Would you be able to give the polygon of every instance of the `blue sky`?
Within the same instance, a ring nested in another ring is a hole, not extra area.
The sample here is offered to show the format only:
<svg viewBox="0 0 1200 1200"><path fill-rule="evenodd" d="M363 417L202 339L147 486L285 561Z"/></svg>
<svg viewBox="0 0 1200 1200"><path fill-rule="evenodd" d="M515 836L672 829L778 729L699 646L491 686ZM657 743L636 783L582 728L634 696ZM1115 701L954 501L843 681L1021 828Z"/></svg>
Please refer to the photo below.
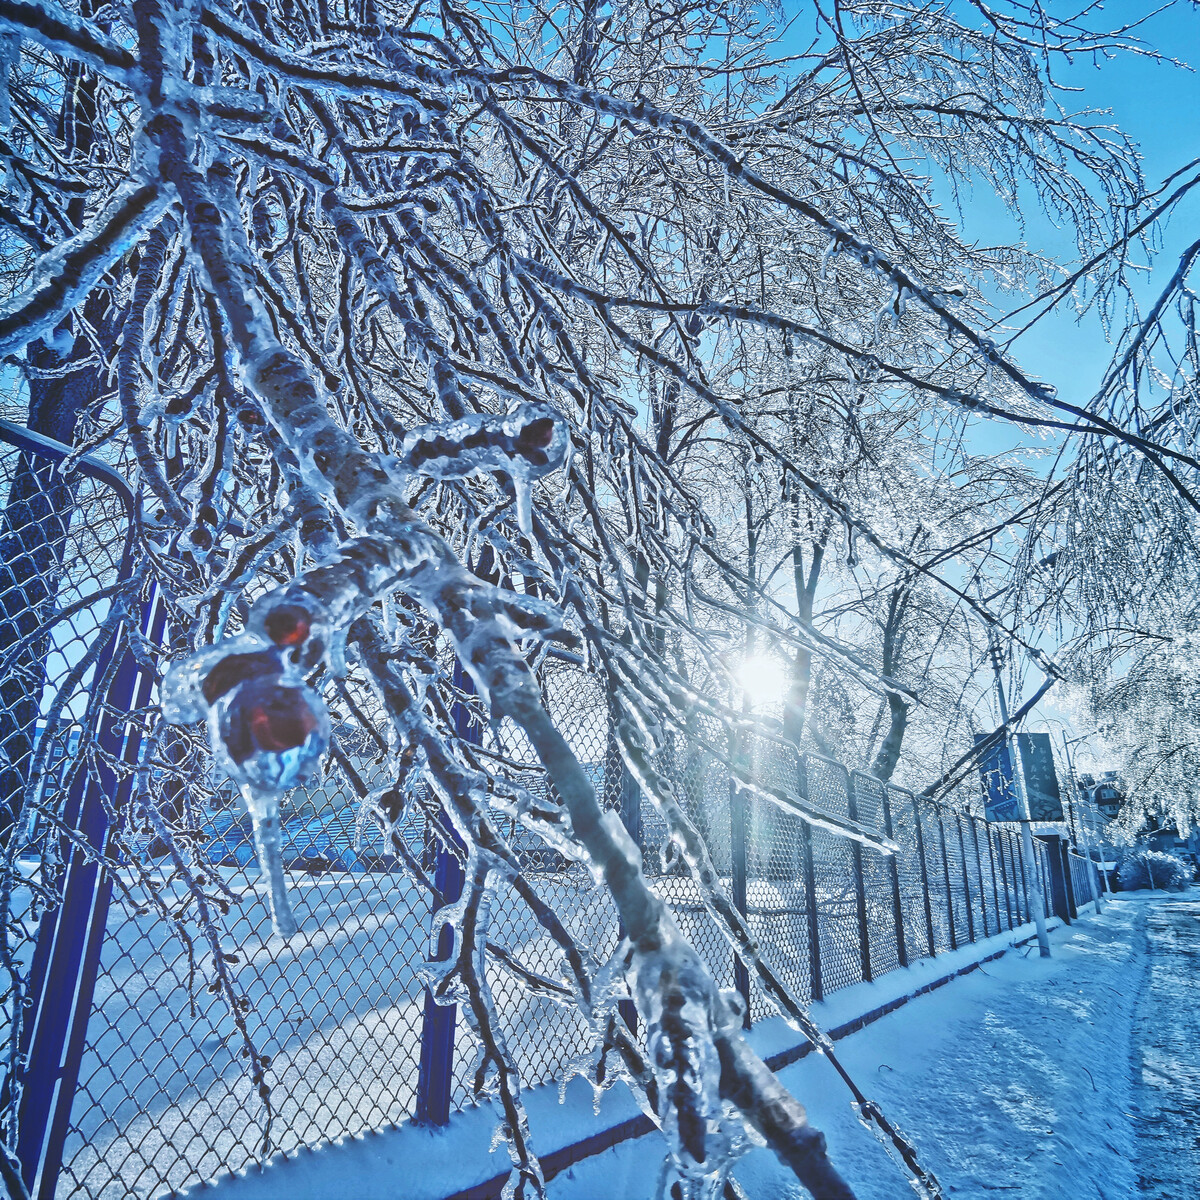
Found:
<svg viewBox="0 0 1200 1200"><path fill-rule="evenodd" d="M1058 70L1059 82L1082 91L1065 97L1062 103L1112 111L1111 121L1130 133L1140 148L1147 185L1156 187L1163 178L1200 155L1200 71L1122 53L1097 65L1089 59ZM1026 368L1056 385L1063 399L1086 404L1095 393L1112 352L1098 316L1093 310L1077 323L1069 303L1024 334L1013 350ZM963 220L968 235L987 242L1023 239L1032 247L1068 264L1078 256L1071 232L1057 227L1031 204L1026 206L1024 235L999 201L979 188ZM1156 295L1173 272L1180 251L1200 234L1200 192L1195 192L1183 202L1162 229L1162 249L1142 278L1139 300ZM1144 38L1169 57L1200 66L1200 8L1188 0L1149 20L1142 31ZM1135 18L1151 6L1127 0L1110 3L1094 19L1115 25ZM993 430L998 449L1028 441L1027 434Z"/></svg>
<svg viewBox="0 0 1200 1200"><path fill-rule="evenodd" d="M1064 108L1111 110L1111 117L1100 118L1125 130L1139 146L1147 186L1155 189L1164 178L1200 156L1200 70L1126 53L1095 63L1089 58L1055 68L1059 83L1082 90L1062 96ZM1078 321L1071 303L1067 301L1021 337L1012 352L1027 371L1054 384L1063 399L1086 406L1096 393L1113 352L1095 308ZM966 202L960 220L967 238L991 244L1022 242L1069 267L1078 257L1073 231L1055 226L1029 194L1020 225L983 183ZM1199 188L1183 201L1160 230L1161 245L1135 292L1141 305L1159 294L1175 270L1180 252L1200 235L1200 192ZM1149 20L1139 32L1148 43L1169 58L1200 68L1200 5L1184 0ZM973 449L982 453L1027 453L1060 445L1061 440L998 422L980 422L968 437ZM1026 727L1053 729L1056 743L1063 725L1073 723L1064 703L1066 696L1055 690L1033 712ZM1139 18L1154 6L1132 0L1111 0L1092 20L1113 27ZM1100 743L1076 747L1077 766L1081 771L1109 765ZM1018 664L1028 691L1039 674L1022 659ZM1022 304L1020 296L999 297L1010 308ZM1049 472L1054 460L1045 456L1038 469ZM1117 314L1112 333L1119 334L1121 314ZM944 201L949 209L954 204L947 188Z"/></svg>

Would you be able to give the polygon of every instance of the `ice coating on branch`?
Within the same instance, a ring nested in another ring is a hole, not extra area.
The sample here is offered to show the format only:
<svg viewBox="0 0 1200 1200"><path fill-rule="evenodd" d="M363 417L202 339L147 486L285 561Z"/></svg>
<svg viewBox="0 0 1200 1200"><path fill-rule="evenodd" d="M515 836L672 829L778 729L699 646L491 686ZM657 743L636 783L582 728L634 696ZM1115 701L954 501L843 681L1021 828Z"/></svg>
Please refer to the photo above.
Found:
<svg viewBox="0 0 1200 1200"><path fill-rule="evenodd" d="M205 719L215 760L238 787L251 816L257 856L268 885L268 898L275 932L286 937L296 933L297 926L288 901L281 859L279 801L283 793L310 778L318 768L331 740L328 715L320 697L302 681L297 661L302 646L309 638L312 623L303 609L275 606L261 623L270 639L248 633L203 650L172 665L164 681L161 695L164 720L179 725Z"/></svg>
<svg viewBox="0 0 1200 1200"><path fill-rule="evenodd" d="M286 908L276 830L279 795L313 775L329 745L329 722L321 699L305 686L301 673L324 660L334 675L344 674L344 637L350 623L367 603L396 589L399 578L407 574L415 597L428 600L413 575L445 558L437 541L416 535L401 555L395 541L366 534L347 540L331 561L255 603L244 634L203 650L171 667L161 692L165 719L179 725L207 719L214 755L243 793L254 818L260 858L271 881L272 906L280 933L290 918ZM476 471L504 471L513 479L522 529L531 528L528 497L532 482L562 465L570 441L566 424L548 405L525 402L503 416L477 415L413 430L406 438L401 458L389 463L390 473L461 479ZM482 636L496 620L511 637L560 629L558 614L538 599L496 592L480 598L481 610L473 614ZM459 645L459 654L470 658L470 636ZM445 577L435 567L425 585ZM366 497L364 511L371 509L375 498Z"/></svg>
<svg viewBox="0 0 1200 1200"><path fill-rule="evenodd" d="M171 724L186 725L206 719L212 702L225 689L217 690L225 678L231 678L230 687L241 680L235 677L258 655L260 667L258 671L247 669L242 679L267 672L273 662L277 671L282 670L265 644L254 636L242 635L202 649L172 664L166 672L160 692L160 703L164 720Z"/></svg>
<svg viewBox="0 0 1200 1200"><path fill-rule="evenodd" d="M475 414L452 421L417 427L406 436L400 458L394 462L393 469L403 475L418 474L437 479L463 478L477 471L504 471L513 479L518 525L528 536L532 531L531 490L534 482L563 465L571 441L565 421L548 405L533 402L521 403L506 415Z"/></svg>
<svg viewBox="0 0 1200 1200"><path fill-rule="evenodd" d="M659 1115L670 1153L671 1165L679 1175L679 1194L686 1200L714 1200L720 1196L730 1165L746 1140L743 1126L727 1109L720 1095L721 1065L713 1034L734 1025L738 1017L712 992L711 981L690 947L670 945L657 952L639 955L636 967L637 1009L646 1021L646 1042L649 1060L659 1087Z"/></svg>
<svg viewBox="0 0 1200 1200"><path fill-rule="evenodd" d="M266 805L314 774L329 744L329 724L324 705L318 696L300 680L266 674L235 687L217 699L208 712L209 731L217 757L253 809L255 804Z"/></svg>

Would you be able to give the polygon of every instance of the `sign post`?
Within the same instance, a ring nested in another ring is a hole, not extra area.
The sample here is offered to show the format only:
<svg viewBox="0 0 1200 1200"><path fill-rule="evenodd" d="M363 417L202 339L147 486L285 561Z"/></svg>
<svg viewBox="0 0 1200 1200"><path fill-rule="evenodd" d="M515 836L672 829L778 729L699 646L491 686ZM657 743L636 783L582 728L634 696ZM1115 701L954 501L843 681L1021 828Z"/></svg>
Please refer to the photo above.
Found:
<svg viewBox="0 0 1200 1200"><path fill-rule="evenodd" d="M1019 821L1021 828L1022 856L1026 865L1031 903L1041 958L1051 956L1045 917L1045 903L1036 867L1032 835L1030 827L1031 819L1029 801L1024 785L1023 772L1013 771L1011 745L1015 738L1008 726L1009 716L1003 683L1001 649L994 631L989 627L989 646L995 678L998 707L1005 733L1003 741L1004 753L1000 762L1007 760L1007 778L1015 779Z"/></svg>

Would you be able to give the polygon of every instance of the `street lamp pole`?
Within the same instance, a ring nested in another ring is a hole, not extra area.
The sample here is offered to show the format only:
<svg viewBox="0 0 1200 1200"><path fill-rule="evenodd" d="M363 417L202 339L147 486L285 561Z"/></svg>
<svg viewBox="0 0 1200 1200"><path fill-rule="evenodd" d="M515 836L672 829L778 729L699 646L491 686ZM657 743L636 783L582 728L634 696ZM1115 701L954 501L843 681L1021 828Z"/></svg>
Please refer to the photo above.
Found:
<svg viewBox="0 0 1200 1200"><path fill-rule="evenodd" d="M1037 870L1031 830L1031 813L1024 784L1018 744L1015 730L1008 728L1008 709L1003 683L1001 651L999 641L991 627L988 630L989 648L995 678L997 698L1001 720L1006 729L1021 815L1020 819L1022 852L1027 868L1040 956L1046 958L1051 956L1046 923L1044 898Z"/></svg>

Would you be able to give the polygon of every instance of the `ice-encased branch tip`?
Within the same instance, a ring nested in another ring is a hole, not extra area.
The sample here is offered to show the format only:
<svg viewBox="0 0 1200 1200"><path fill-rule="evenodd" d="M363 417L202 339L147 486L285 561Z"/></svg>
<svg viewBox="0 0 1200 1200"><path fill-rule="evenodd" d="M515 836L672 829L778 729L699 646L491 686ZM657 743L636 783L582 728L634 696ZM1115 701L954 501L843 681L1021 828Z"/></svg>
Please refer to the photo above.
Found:
<svg viewBox="0 0 1200 1200"><path fill-rule="evenodd" d="M284 883L281 840L280 799L285 792L314 776L330 744L330 722L323 699L303 681L303 647L310 641L313 622L309 613L295 605L270 608L262 622L267 639L249 631L173 664L164 680L161 701L165 720L180 725L205 719L215 760L237 786L251 817L257 856L268 885L268 900L275 933L288 938L298 930Z"/></svg>
<svg viewBox="0 0 1200 1200"><path fill-rule="evenodd" d="M215 759L238 787L251 814L258 857L269 884L269 898L276 932L286 936L296 930L283 879L279 813L281 795L315 775L330 744L330 725L324 702L304 681L303 673L323 661L339 676L344 673L343 648L346 628L359 612L397 588L400 580L389 548L370 536L349 539L332 560L254 603L244 632L172 665L161 689L164 718L177 725L206 720ZM534 481L556 469L565 460L570 434L563 419L547 405L530 402L501 415L481 414L416 428L406 436L401 457L388 461L388 474L402 482L415 473L438 479L462 479L477 471L503 471L514 481L519 525L531 528L530 490ZM517 635L557 636L558 622L530 597L508 596L495 588L478 615L501 619Z"/></svg>

